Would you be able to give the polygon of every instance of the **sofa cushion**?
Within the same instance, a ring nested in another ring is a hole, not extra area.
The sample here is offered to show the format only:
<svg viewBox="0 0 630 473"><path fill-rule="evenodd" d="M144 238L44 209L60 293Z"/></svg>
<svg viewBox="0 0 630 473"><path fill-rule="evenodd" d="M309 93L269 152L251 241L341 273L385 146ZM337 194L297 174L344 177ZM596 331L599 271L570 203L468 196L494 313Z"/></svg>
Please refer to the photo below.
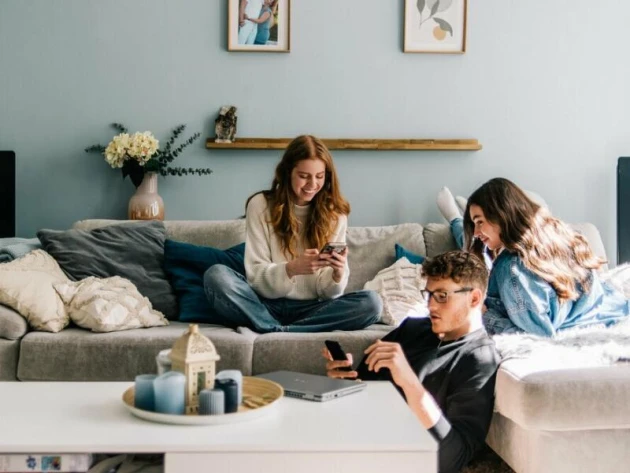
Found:
<svg viewBox="0 0 630 473"><path fill-rule="evenodd" d="M445 252L458 249L457 244L451 233L449 225L445 224L429 223L424 228L424 232L423 234L426 247L426 255L432 257Z"/></svg>
<svg viewBox="0 0 630 473"><path fill-rule="evenodd" d="M7 305L26 318L30 326L37 330L56 332L60 331L70 322L62 301L52 286L57 282L65 282L69 280L54 259L49 254L42 250L36 250L11 262L0 264L0 303Z"/></svg>
<svg viewBox="0 0 630 473"><path fill-rule="evenodd" d="M167 325L169 321L164 318L162 313L153 309L149 300L140 294L134 284L128 280L117 276L109 278L101 278L89 277L77 282L58 283L53 286L64 302L67 311L72 321L80 327L97 332L108 332Z"/></svg>
<svg viewBox="0 0 630 473"><path fill-rule="evenodd" d="M203 285L204 272L210 267L216 264L223 264L240 273L245 275L244 260L245 243L241 243L226 250L220 250L216 248L200 246L167 239L165 243L165 261L164 268L169 278L177 296L179 308L179 320L184 322L203 321L211 321L213 317L212 312L213 310L208 302Z"/></svg>
<svg viewBox="0 0 630 473"><path fill-rule="evenodd" d="M352 331L341 331L318 333L270 333L257 336L254 341L254 346L252 372L255 375L280 370L288 370L321 375L325 374L325 359L320 354L325 340L330 339L338 341L347 353L352 353L356 365L362 359L364 350L376 340L381 338L393 328L389 326L377 324L371 326L364 330ZM246 334L256 334L247 328L239 328L239 332Z"/></svg>
<svg viewBox="0 0 630 473"><path fill-rule="evenodd" d="M132 381L137 374L155 373L157 368L155 359L160 350L173 347L174 342L188 329L188 324L172 321L169 326L107 333L95 333L76 328L69 328L57 334L38 332L30 332L22 339L18 369L18 378L23 381ZM199 324L200 332L212 340L221 358L217 363L217 370L230 369L239 369L246 375L250 375L253 349L253 337L237 333L229 328Z"/></svg>
<svg viewBox="0 0 630 473"><path fill-rule="evenodd" d="M245 219L236 219L234 220L220 221L216 220L198 221L165 221L164 225L166 229L166 238L173 240L199 245L215 247L221 249L225 249L245 241ZM124 221L117 220L95 219L77 221L72 227L76 229L90 230L110 225L119 224Z"/></svg>
<svg viewBox="0 0 630 473"><path fill-rule="evenodd" d="M503 362L497 374L496 387L495 410L527 430L581 430L607 428L630 428L630 364L622 363L617 365L579 368L553 368L551 361L541 364L539 358L529 359L510 359Z"/></svg>
<svg viewBox="0 0 630 473"><path fill-rule="evenodd" d="M0 339L0 381L17 381L17 369L20 346L20 340L8 340Z"/></svg>
<svg viewBox="0 0 630 473"><path fill-rule="evenodd" d="M0 303L0 339L17 340L24 336L28 330L28 325L25 319L13 309Z"/></svg>
<svg viewBox="0 0 630 473"><path fill-rule="evenodd" d="M177 304L175 295L163 269L165 230L163 223L156 221L141 222L123 222L117 225L87 230L74 229L66 231L40 230L37 235L44 247L57 261L63 270L74 280L80 280L92 276L102 278L117 276L130 280L137 287L141 294L150 300L154 309L160 311L169 319L175 319L177 315Z"/></svg>
<svg viewBox="0 0 630 473"><path fill-rule="evenodd" d="M348 263L350 270L350 274L346 292L356 291L362 289L365 283L373 279L379 271L392 265L395 261L395 244L399 244L418 255L426 255L426 250L424 242L422 225L414 223L405 223L400 225L373 227L349 227L347 233L347 241L349 249Z"/></svg>

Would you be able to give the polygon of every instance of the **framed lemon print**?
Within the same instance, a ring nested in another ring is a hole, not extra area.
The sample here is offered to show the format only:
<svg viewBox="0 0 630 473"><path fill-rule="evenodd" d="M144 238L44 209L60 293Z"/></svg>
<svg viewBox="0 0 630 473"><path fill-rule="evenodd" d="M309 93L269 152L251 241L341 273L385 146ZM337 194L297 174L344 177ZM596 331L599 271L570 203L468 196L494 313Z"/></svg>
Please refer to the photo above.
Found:
<svg viewBox="0 0 630 473"><path fill-rule="evenodd" d="M405 0L404 19L404 28L403 51L413 53L444 53L461 54L465 52L466 44L467 0Z"/></svg>

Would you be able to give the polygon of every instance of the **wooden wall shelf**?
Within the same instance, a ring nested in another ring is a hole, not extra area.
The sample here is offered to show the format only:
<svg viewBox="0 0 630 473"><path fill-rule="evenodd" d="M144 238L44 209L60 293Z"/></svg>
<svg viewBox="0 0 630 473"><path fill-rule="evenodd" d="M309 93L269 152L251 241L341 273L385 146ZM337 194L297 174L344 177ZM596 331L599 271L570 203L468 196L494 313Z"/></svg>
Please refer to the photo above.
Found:
<svg viewBox="0 0 630 473"><path fill-rule="evenodd" d="M434 150L457 151L476 151L482 149L482 145L475 139L450 139L446 140L440 139L322 139L329 149L334 150L352 149L369 150ZM292 139L286 138L238 138L232 143L216 143L211 137L206 140L206 148L213 149L264 149L283 150Z"/></svg>

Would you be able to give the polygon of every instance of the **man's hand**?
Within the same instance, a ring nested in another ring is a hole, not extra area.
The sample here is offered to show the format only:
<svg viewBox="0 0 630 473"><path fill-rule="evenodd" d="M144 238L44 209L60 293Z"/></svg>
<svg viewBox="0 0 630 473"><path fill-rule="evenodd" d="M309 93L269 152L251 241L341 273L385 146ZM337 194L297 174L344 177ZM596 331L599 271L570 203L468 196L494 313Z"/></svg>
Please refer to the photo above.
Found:
<svg viewBox="0 0 630 473"><path fill-rule="evenodd" d="M339 368L344 367L352 366L353 361L352 354L348 353L347 356L348 359L344 361L345 360L334 361L327 348L324 347L322 350L322 356L327 360L328 360L326 364L327 376L332 378L336 378L357 379L358 373L355 371L347 371L339 370Z"/></svg>
<svg viewBox="0 0 630 473"><path fill-rule="evenodd" d="M297 275L307 275L316 273L321 268L329 266L329 263L325 260L320 258L319 251L316 249L306 249L303 254L286 264L286 269L287 275L291 278Z"/></svg>
<svg viewBox="0 0 630 473"><path fill-rule="evenodd" d="M377 372L383 368L389 369L394 383L404 390L408 388L420 385L418 377L409 364L403 351L399 343L385 342L379 340L365 350L365 354L368 355L366 359L366 363L369 370Z"/></svg>
<svg viewBox="0 0 630 473"><path fill-rule="evenodd" d="M348 249L347 247L340 253L335 252L327 253L323 253L319 255L320 259L327 262L329 266L333 267L333 279L337 284L341 281L344 275L346 262L348 253Z"/></svg>

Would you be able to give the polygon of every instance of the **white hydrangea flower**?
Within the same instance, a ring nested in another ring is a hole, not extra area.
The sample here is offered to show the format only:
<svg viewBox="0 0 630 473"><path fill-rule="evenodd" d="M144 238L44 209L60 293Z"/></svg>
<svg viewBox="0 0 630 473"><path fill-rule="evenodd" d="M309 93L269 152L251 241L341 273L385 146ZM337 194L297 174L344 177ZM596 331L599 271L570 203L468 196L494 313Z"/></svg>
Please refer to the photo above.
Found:
<svg viewBox="0 0 630 473"><path fill-rule="evenodd" d="M136 159L142 166L151 159L158 149L159 145L159 141L155 138L151 132L145 131L144 133L136 132L131 137L130 147L127 154L132 158Z"/></svg>
<svg viewBox="0 0 630 473"><path fill-rule="evenodd" d="M130 135L123 133L114 137L107 147L104 152L105 158L112 168L121 168L127 157L127 152L130 146Z"/></svg>
<svg viewBox="0 0 630 473"><path fill-rule="evenodd" d="M157 151L159 146L159 142L150 131L142 133L137 132L132 135L125 133L120 134L114 137L105 150L105 160L114 168L121 168L126 160L131 158L136 160L142 165L146 164Z"/></svg>

